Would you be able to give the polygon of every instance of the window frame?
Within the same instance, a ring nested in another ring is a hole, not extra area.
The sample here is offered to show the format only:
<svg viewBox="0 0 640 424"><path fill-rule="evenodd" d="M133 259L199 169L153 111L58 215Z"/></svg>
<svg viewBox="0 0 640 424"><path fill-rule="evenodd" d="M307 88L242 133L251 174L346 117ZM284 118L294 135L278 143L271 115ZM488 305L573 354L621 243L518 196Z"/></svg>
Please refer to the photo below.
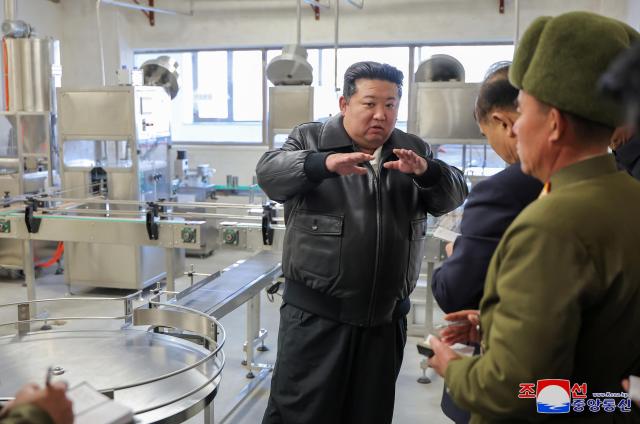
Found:
<svg viewBox="0 0 640 424"><path fill-rule="evenodd" d="M235 49L226 50L227 55L227 118L203 118L199 116L196 100L193 103L193 124L199 124L213 122L235 122L233 118L233 76L232 72L233 68L233 53ZM197 92L199 88L197 84L199 80L198 77L198 53L205 52L204 50L191 50L192 58L192 77L193 79L194 91ZM243 121L246 122L261 122L259 121ZM213 144L217 142L209 142Z"/></svg>
<svg viewBox="0 0 640 424"><path fill-rule="evenodd" d="M197 53L215 51L227 51L227 92L228 96L227 103L228 113L227 118L200 118L197 114L195 101L193 107L193 125L237 122L242 123L261 123L262 140L254 142L222 141L173 141L172 144L176 146L211 146L264 147L273 148L273 142L267 139L268 82L266 76L267 52L271 50L281 50L283 46L246 46L242 47L226 47L198 49L134 49L132 53L134 57L139 54L155 54L192 53L192 76L194 83L194 91L197 91ZM262 121L233 121L233 51L261 51L262 61L261 75L262 83ZM341 44L338 48L369 48L402 47L408 48L407 59L407 66L409 70L416 67L417 51L424 47L475 46L494 46L513 45L512 41L491 42L487 41L477 42L395 43L381 43L367 44L349 43ZM304 44L306 50L317 49L319 56L319 66L322 67L322 49L334 50L333 44ZM405 75L406 87L403 96L410 96L412 91L413 77Z"/></svg>

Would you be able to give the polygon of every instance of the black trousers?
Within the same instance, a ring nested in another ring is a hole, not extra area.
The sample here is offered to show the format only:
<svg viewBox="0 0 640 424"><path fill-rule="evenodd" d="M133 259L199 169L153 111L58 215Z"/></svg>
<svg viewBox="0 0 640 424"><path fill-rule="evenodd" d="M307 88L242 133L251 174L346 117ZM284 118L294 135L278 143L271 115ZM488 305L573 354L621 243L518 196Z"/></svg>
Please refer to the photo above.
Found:
<svg viewBox="0 0 640 424"><path fill-rule="evenodd" d="M373 327L358 327L326 319L299 309L289 304L282 304L277 357L273 375L269 400L262 424L387 424L392 422L396 380L401 366L406 338L407 323L405 314L390 324Z"/></svg>

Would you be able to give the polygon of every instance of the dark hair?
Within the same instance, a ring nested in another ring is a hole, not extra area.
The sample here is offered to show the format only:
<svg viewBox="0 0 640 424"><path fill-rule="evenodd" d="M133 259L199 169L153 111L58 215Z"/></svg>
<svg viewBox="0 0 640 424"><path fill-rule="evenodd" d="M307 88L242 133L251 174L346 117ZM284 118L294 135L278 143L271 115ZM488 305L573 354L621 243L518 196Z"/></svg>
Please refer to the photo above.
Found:
<svg viewBox="0 0 640 424"><path fill-rule="evenodd" d="M518 94L518 90L509 83L508 76L510 62L498 62L491 66L487 72L483 81L480 87L475 106L475 117L478 122L486 122L491 112L495 109L499 109L511 111L516 111L516 102Z"/></svg>
<svg viewBox="0 0 640 424"><path fill-rule="evenodd" d="M367 79L388 81L394 83L398 86L398 96L401 97L402 93L403 73L396 68L388 64L383 64L371 61L353 63L346 71L344 76L343 95L347 102L356 90L356 81L359 79Z"/></svg>

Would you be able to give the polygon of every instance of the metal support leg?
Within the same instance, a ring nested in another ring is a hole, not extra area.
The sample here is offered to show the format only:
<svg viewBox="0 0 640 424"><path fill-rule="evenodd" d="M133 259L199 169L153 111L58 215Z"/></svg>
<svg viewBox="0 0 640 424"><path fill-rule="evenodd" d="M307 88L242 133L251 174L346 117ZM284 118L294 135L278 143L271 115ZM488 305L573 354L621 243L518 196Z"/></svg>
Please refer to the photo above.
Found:
<svg viewBox="0 0 640 424"><path fill-rule="evenodd" d="M426 372L429 367L428 363L428 359L424 358L425 359L422 359L420 363L420 367L422 371L422 376L417 379L417 382L421 384L429 384L431 383L431 379L426 375Z"/></svg>
<svg viewBox="0 0 640 424"><path fill-rule="evenodd" d="M29 239L23 241L23 253L24 251L23 260L23 268L27 290L27 301L35 300L36 296L35 291L35 272L33 258L33 241ZM34 303L30 309L31 318L36 315L36 306Z"/></svg>
<svg viewBox="0 0 640 424"><path fill-rule="evenodd" d="M254 356L253 345L254 341L258 336L260 321L260 293L249 300L246 305L246 338L244 347L245 347L245 365L250 366L254 361ZM251 369L250 369L247 375L247 378L253 378L255 377Z"/></svg>
<svg viewBox="0 0 640 424"><path fill-rule="evenodd" d="M433 294L431 288L433 273L434 273L435 263L432 261L427 261L427 285L426 289L424 330L424 334L425 340L433 330L433 321L434 301Z"/></svg>
<svg viewBox="0 0 640 424"><path fill-rule="evenodd" d="M27 321L32 318L31 306L36 305L34 304L23 303L18 305L18 321ZM27 323L21 322L17 325L18 330L18 334L22 336L30 331L30 323L26 322Z"/></svg>
<svg viewBox="0 0 640 424"><path fill-rule="evenodd" d="M166 291L175 291L174 265L173 254L173 249L169 248L165 248L165 257L166 279Z"/></svg>
<svg viewBox="0 0 640 424"><path fill-rule="evenodd" d="M204 424L214 424L214 402L212 401L207 405L206 405L203 411L204 415Z"/></svg>

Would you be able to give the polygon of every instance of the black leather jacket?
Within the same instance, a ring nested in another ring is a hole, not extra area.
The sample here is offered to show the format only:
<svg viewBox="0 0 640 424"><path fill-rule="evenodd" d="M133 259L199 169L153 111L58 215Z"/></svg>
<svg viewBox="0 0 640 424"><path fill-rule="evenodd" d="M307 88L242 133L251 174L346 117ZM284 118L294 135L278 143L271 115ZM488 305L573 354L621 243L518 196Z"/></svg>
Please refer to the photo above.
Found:
<svg viewBox="0 0 640 424"><path fill-rule="evenodd" d="M283 271L286 279L284 301L327 318L355 325L372 326L390 322L397 302L407 298L415 286L420 269L427 226L427 212L437 216L453 210L461 204L468 192L461 171L433 158L429 146L418 137L395 129L381 150L379 176L368 163L364 164L369 170L367 175L338 176L326 170L325 161L328 154L354 152L354 144L344 129L341 116L337 116L324 123L306 123L295 128L282 148L264 153L257 166L257 175L260 186L271 199L284 203L286 226L283 257ZM428 160L428 170L423 176L416 177L381 167L383 162L398 159L391 150L395 148L411 149Z"/></svg>

